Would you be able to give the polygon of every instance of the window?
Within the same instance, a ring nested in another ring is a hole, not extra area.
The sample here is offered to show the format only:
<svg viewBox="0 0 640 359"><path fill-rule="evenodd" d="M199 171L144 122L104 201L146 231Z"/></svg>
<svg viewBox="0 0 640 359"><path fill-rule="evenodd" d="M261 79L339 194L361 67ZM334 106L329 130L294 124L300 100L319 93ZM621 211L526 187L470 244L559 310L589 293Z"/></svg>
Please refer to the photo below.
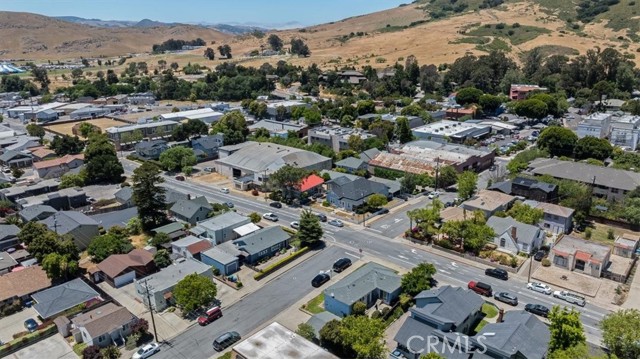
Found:
<svg viewBox="0 0 640 359"><path fill-rule="evenodd" d="M615 188L612 188L610 189L611 193L619 193L619 190Z"/></svg>
<svg viewBox="0 0 640 359"><path fill-rule="evenodd" d="M524 243L522 246L522 250L525 251L529 250L528 249L528 244Z"/></svg>
<svg viewBox="0 0 640 359"><path fill-rule="evenodd" d="M506 245L506 240L503 238L501 238L500 241L500 247L505 247Z"/></svg>

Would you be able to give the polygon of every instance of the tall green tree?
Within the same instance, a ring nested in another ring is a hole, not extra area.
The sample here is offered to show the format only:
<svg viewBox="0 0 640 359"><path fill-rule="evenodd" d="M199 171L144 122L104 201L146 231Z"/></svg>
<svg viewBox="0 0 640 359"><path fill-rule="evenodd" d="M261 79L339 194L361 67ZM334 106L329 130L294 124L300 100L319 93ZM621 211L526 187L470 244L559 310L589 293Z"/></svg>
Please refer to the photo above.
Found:
<svg viewBox="0 0 640 359"><path fill-rule="evenodd" d="M448 165L440 168L438 175L438 182L437 184L438 188L445 188L453 185L457 183L458 179L458 174L453 166Z"/></svg>
<svg viewBox="0 0 640 359"><path fill-rule="evenodd" d="M77 261L72 259L69 255L63 255L55 252L46 255L43 259L42 264L42 269L46 272L48 277L53 280L68 279L78 273L79 269L79 265Z"/></svg>
<svg viewBox="0 0 640 359"><path fill-rule="evenodd" d="M79 131L81 135L85 138L87 138L93 133L100 133L101 129L98 127L88 122L82 122L79 126Z"/></svg>
<svg viewBox="0 0 640 359"><path fill-rule="evenodd" d="M379 208L387 204L388 200L386 196L381 194L375 193L368 197L366 202L369 207L374 208Z"/></svg>
<svg viewBox="0 0 640 359"><path fill-rule="evenodd" d="M83 187L85 183L84 173L76 174L71 173L67 173L61 177L59 187L60 189L78 187Z"/></svg>
<svg viewBox="0 0 640 359"><path fill-rule="evenodd" d="M51 231L47 231L41 235L33 239L27 248L30 254L34 256L38 261L38 262L42 263L43 259L49 254L58 252L60 248L60 243L58 235Z"/></svg>
<svg viewBox="0 0 640 359"><path fill-rule="evenodd" d="M612 155L613 151L613 147L607 139L602 139L595 137L591 136L587 136L577 140L574 150L574 155L577 160L579 160L591 158L599 160L604 160L608 158Z"/></svg>
<svg viewBox="0 0 640 359"><path fill-rule="evenodd" d="M555 126L551 126L544 129L540 134L537 141L537 145L540 149L545 150L552 156L573 156L575 145L578 140L577 136L574 132L567 128Z"/></svg>
<svg viewBox="0 0 640 359"><path fill-rule="evenodd" d="M45 135L45 131L44 128L38 125L31 123L26 126L26 129L29 136L38 137L41 141Z"/></svg>
<svg viewBox="0 0 640 359"><path fill-rule="evenodd" d="M478 176L475 172L470 171L466 171L458 175L458 196L464 200L470 198L475 192L477 188L477 184Z"/></svg>
<svg viewBox="0 0 640 359"><path fill-rule="evenodd" d="M67 135L59 136L55 135L53 139L49 145L50 149L54 151L58 156L63 156L69 154L77 154L81 153L85 146L84 142L76 136L71 136ZM90 135L96 132L90 132L89 135Z"/></svg>
<svg viewBox="0 0 640 359"><path fill-rule="evenodd" d="M320 223L319 218L310 211L306 210L301 213L299 230L298 231L297 236L301 243L301 247L312 247L318 243L319 243L323 235L323 230Z"/></svg>
<svg viewBox="0 0 640 359"><path fill-rule="evenodd" d="M116 151L114 146L105 134L97 134L95 133L90 136L88 145L85 150L86 181L88 184L107 183L118 183L122 181L122 176L124 172L123 166L118 159Z"/></svg>
<svg viewBox="0 0 640 359"><path fill-rule="evenodd" d="M28 246L37 238L44 236L49 230L45 224L33 221L25 223L18 234L18 238L20 242L25 244Z"/></svg>
<svg viewBox="0 0 640 359"><path fill-rule="evenodd" d="M215 58L215 50L212 50L214 49L207 47L204 52L204 57L210 60L214 60Z"/></svg>
<svg viewBox="0 0 640 359"><path fill-rule="evenodd" d="M121 230L113 229L117 227L112 227L108 232L103 235L97 237L92 240L87 249L87 253L92 257L91 260L95 263L99 263L111 255L116 254L125 254L134 249L133 245L126 234L126 230L122 229Z"/></svg>
<svg viewBox="0 0 640 359"><path fill-rule="evenodd" d="M303 179L307 177L309 173L306 169L285 165L269 176L269 185L282 191L285 198L288 199L292 198L295 190L299 187L303 180Z"/></svg>
<svg viewBox="0 0 640 359"><path fill-rule="evenodd" d="M579 345L562 350L558 350L548 353L547 358L550 359L616 359L616 356L612 356L610 357L605 354L599 356L591 355L589 352L589 347L585 344L579 344Z"/></svg>
<svg viewBox="0 0 640 359"><path fill-rule="evenodd" d="M279 36L275 34L271 34L268 38L267 41L269 45L273 51L281 51L283 47L283 42Z"/></svg>
<svg viewBox="0 0 640 359"><path fill-rule="evenodd" d="M314 329L310 324L306 323L300 323L295 333L310 341L314 342L314 343L318 341L318 338L316 337Z"/></svg>
<svg viewBox="0 0 640 359"><path fill-rule="evenodd" d="M525 99L527 100L516 101L514 109L516 114L525 117L535 119L541 119L548 115L548 107L546 103L540 100L536 99Z"/></svg>
<svg viewBox="0 0 640 359"><path fill-rule="evenodd" d="M237 111L233 111L224 115L216 124L212 126L210 133L213 134L222 133L224 136L224 145L231 145L241 143L245 141L250 132L247 126L246 121L241 112Z"/></svg>
<svg viewBox="0 0 640 359"><path fill-rule="evenodd" d="M403 275L401 281L401 287L403 292L412 296L413 297L423 291L431 288L431 278L437 273L434 264L424 262L411 269L411 271Z"/></svg>
<svg viewBox="0 0 640 359"><path fill-rule="evenodd" d="M160 174L160 169L155 165L150 162L144 162L141 166L134 170L132 181L133 183L133 200L138 209L138 215L142 223L143 228L147 231L156 227L166 221L164 197L165 188L158 185L164 181Z"/></svg>
<svg viewBox="0 0 640 359"><path fill-rule="evenodd" d="M580 319L580 313L572 308L570 310L566 307L554 306L550 312L548 317L550 321L550 327L551 339L549 345L549 351L552 352L559 350L564 350L581 345L586 344L586 339Z"/></svg>
<svg viewBox="0 0 640 359"><path fill-rule="evenodd" d="M153 258L155 265L159 268L164 268L170 265L171 261L169 253L166 249L160 249L155 253Z"/></svg>
<svg viewBox="0 0 640 359"><path fill-rule="evenodd" d="M636 309L628 309L624 310L620 310L607 314L604 319L599 323L602 330L603 344L614 354L620 359L633 359L640 358L640 312Z"/></svg>
<svg viewBox="0 0 640 359"><path fill-rule="evenodd" d="M532 225L537 225L542 219L544 215L544 211L541 209L533 208L520 202L516 202L512 207L507 213L509 216L513 217L516 221Z"/></svg>
<svg viewBox="0 0 640 359"><path fill-rule="evenodd" d="M172 171L185 171L185 168L190 167L197 164L197 159L193 150L193 149L180 146L178 146L165 150L160 156L159 160L165 170Z"/></svg>
<svg viewBox="0 0 640 359"><path fill-rule="evenodd" d="M217 294L217 288L215 283L209 278L194 273L188 275L178 282L172 291L174 297L177 305L178 305L187 313L211 304Z"/></svg>
<svg viewBox="0 0 640 359"><path fill-rule="evenodd" d="M408 119L405 117L398 117L396 120L395 136L400 143L406 143L412 141L414 137L410 127Z"/></svg>
<svg viewBox="0 0 640 359"><path fill-rule="evenodd" d="M383 342L384 334L386 327L385 323L379 319L373 319L366 316L347 316L342 321L340 328L340 333L343 339L343 342L351 348L355 352L358 359L381 359L385 357L386 352L386 348Z"/></svg>
<svg viewBox="0 0 640 359"><path fill-rule="evenodd" d="M483 95L483 91L479 89L471 87L467 87L460 90L456 93L456 101L459 105L464 106L468 104L478 104L482 95Z"/></svg>

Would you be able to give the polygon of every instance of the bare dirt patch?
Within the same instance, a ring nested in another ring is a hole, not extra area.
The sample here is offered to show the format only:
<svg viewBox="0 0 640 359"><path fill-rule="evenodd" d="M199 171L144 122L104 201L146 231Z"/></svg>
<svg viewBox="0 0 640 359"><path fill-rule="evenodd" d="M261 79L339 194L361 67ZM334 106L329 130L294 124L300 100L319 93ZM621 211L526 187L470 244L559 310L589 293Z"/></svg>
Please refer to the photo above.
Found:
<svg viewBox="0 0 640 359"><path fill-rule="evenodd" d="M108 118L97 118L99 119L94 119L76 122L71 122L46 126L44 130L49 130L53 132L66 135L73 136L72 128L76 125L82 122L87 122L92 124L100 128L104 132L108 128L118 126L126 125L125 123Z"/></svg>

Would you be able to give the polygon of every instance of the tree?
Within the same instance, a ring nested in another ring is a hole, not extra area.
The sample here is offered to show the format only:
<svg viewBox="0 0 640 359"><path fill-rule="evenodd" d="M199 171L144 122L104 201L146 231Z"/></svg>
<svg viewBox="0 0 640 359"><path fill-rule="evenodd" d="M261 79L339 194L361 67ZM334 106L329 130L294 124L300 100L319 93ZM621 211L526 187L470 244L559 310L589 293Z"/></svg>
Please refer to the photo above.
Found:
<svg viewBox="0 0 640 359"><path fill-rule="evenodd" d="M107 183L118 183L122 181L122 176L124 172L123 166L118 159L116 151L114 146L105 134L94 134L90 136L88 144L85 150L86 181L88 184Z"/></svg>
<svg viewBox="0 0 640 359"><path fill-rule="evenodd" d="M252 223L258 223L260 222L262 217L258 213L254 212L253 212L248 215Z"/></svg>
<svg viewBox="0 0 640 359"><path fill-rule="evenodd" d="M406 193L410 193L409 194L413 193L416 188L420 183L420 176L412 173L407 172L401 180L401 190Z"/></svg>
<svg viewBox="0 0 640 359"><path fill-rule="evenodd" d="M431 288L431 279L436 273L436 269L434 265L429 263L424 262L411 269L411 271L402 276L401 283L402 291L407 294L411 295L413 297L423 291Z"/></svg>
<svg viewBox="0 0 640 359"><path fill-rule="evenodd" d="M572 308L570 310L566 307L554 306L550 312L548 317L550 321L550 327L551 339L549 345L549 351L552 352L559 350L565 350L582 344L586 344L586 339L580 319L580 313Z"/></svg>
<svg viewBox="0 0 640 359"><path fill-rule="evenodd" d="M4 218L7 214L12 213L15 209L15 204L12 202L8 200L0 200L0 216Z"/></svg>
<svg viewBox="0 0 640 359"><path fill-rule="evenodd" d="M313 342L317 342L318 338L316 337L315 332L313 328L310 324L306 323L300 323L297 328L296 333L297 334L308 340Z"/></svg>
<svg viewBox="0 0 640 359"><path fill-rule="evenodd" d="M100 347L99 347L95 345L91 345L83 349L82 354L82 359L104 359L100 351Z"/></svg>
<svg viewBox="0 0 640 359"><path fill-rule="evenodd" d="M49 278L55 281L61 279L66 279L77 274L79 267L78 262L72 259L67 255L63 255L53 252L55 253L50 253L45 256L42 262L42 268L47 274Z"/></svg>
<svg viewBox="0 0 640 359"><path fill-rule="evenodd" d="M126 225L126 229L128 234L131 235L140 235L142 232L143 228L140 220L139 217L133 217L128 220L128 221Z"/></svg>
<svg viewBox="0 0 640 359"><path fill-rule="evenodd" d="M603 336L603 344L614 354L621 359L631 359L640 358L640 312L636 309L626 309L608 313L600 323Z"/></svg>
<svg viewBox="0 0 640 359"><path fill-rule="evenodd" d="M25 223L18 234L18 238L20 242L25 244L28 246L37 238L42 237L49 231L46 225L38 222L31 221Z"/></svg>
<svg viewBox="0 0 640 359"><path fill-rule="evenodd" d="M299 39L292 39L291 42L291 48L290 50L291 54L297 55L302 57L306 57L310 56L311 53L307 45L308 44L305 44L303 40Z"/></svg>
<svg viewBox="0 0 640 359"><path fill-rule="evenodd" d="M587 136L577 140L574 150L574 155L577 160L579 160L591 158L600 160L604 160L610 157L613 151L613 147L607 139L602 139L595 137L591 136Z"/></svg>
<svg viewBox="0 0 640 359"><path fill-rule="evenodd" d="M383 343L384 333L386 326L382 320L369 318L368 316L347 316L342 321L340 328L340 332L343 342L351 348L356 354L358 359L383 359L386 351L385 345Z"/></svg>
<svg viewBox="0 0 640 359"><path fill-rule="evenodd" d="M320 110L317 106L313 106L304 110L304 119L306 124L310 126L315 126L313 125L321 124L320 123L322 119L322 114Z"/></svg>
<svg viewBox="0 0 640 359"><path fill-rule="evenodd" d="M100 128L91 124L92 123L84 122L80 124L78 129L80 133L83 137L88 138L93 132L99 133L101 132Z"/></svg>
<svg viewBox="0 0 640 359"><path fill-rule="evenodd" d="M269 176L269 182L273 187L281 190L285 199L292 199L294 190L299 187L303 180L303 179L307 177L309 173L307 169L295 167L289 165L285 165Z"/></svg>
<svg viewBox="0 0 640 359"><path fill-rule="evenodd" d="M484 112L488 114L492 114L496 112L500 107L504 101L500 96L496 96L488 94L484 94L479 97L479 104Z"/></svg>
<svg viewBox="0 0 640 359"><path fill-rule="evenodd" d="M87 248L87 253L92 256L91 260L95 263L99 263L111 255L116 254L125 254L129 252L134 248L124 231L120 232L116 230L113 230L114 227L105 234L94 238Z"/></svg>
<svg viewBox="0 0 640 359"><path fill-rule="evenodd" d="M233 111L232 112L226 113L212 128L210 132L212 134L222 133L224 136L224 145L231 145L244 142L249 134L249 130L244 117L240 111Z"/></svg>
<svg viewBox="0 0 640 359"><path fill-rule="evenodd" d="M550 156L573 156L575 146L578 139L576 134L574 132L567 128L555 126L551 126L544 129L541 133L537 141L537 145L539 148L548 152Z"/></svg>
<svg viewBox="0 0 640 359"><path fill-rule="evenodd" d="M193 165L197 164L197 159L193 150L193 149L180 146L176 146L165 151L161 153L159 160L163 167L165 169L169 171L177 171Z"/></svg>
<svg viewBox="0 0 640 359"><path fill-rule="evenodd" d="M26 127L27 132L29 136L38 137L41 141L45 135L45 131L41 126L34 124L28 124Z"/></svg>
<svg viewBox="0 0 640 359"><path fill-rule="evenodd" d="M458 174L453 166L448 165L441 168L439 172L437 182L438 180L437 186L440 188L445 188L453 185L457 183L458 179Z"/></svg>
<svg viewBox="0 0 640 359"><path fill-rule="evenodd" d="M228 59L230 59L232 58L231 47L227 44L226 44L218 47L218 51L220 52L220 55Z"/></svg>
<svg viewBox="0 0 640 359"><path fill-rule="evenodd" d="M163 244L171 243L171 239L168 234L162 232L158 232L149 240L148 244L158 248L162 247Z"/></svg>
<svg viewBox="0 0 640 359"><path fill-rule="evenodd" d="M272 50L278 52L282 50L284 44L280 37L275 34L271 34L268 38L267 41Z"/></svg>
<svg viewBox="0 0 640 359"><path fill-rule="evenodd" d="M160 249L155 253L153 258L155 265L159 268L164 268L170 265L171 264L171 260L168 251L165 249Z"/></svg>
<svg viewBox="0 0 640 359"><path fill-rule="evenodd" d="M458 176L458 195L462 200L467 199L471 197L475 192L477 188L477 184L478 176L475 172L469 171L465 171Z"/></svg>
<svg viewBox="0 0 640 359"><path fill-rule="evenodd" d="M353 305L351 314L355 316L360 315L365 315L367 308L367 304L361 301L356 301Z"/></svg>
<svg viewBox="0 0 640 359"><path fill-rule="evenodd" d="M204 57L205 57L210 60L214 60L215 58L215 51L211 48L208 47L204 52Z"/></svg>
<svg viewBox="0 0 640 359"><path fill-rule="evenodd" d="M138 209L138 215L142 223L143 230L149 230L155 228L166 221L164 198L165 188L158 185L165 181L160 175L160 169L155 165L150 162L144 162L141 166L134 170L132 181L133 183L133 200Z"/></svg>
<svg viewBox="0 0 640 359"><path fill-rule="evenodd" d="M319 332L320 340L321 345L339 357L351 358L355 355L349 345L345 345L341 331L342 325L341 321L334 319L324 325Z"/></svg>
<svg viewBox="0 0 640 359"><path fill-rule="evenodd" d="M76 68L72 70L71 74L72 78L76 80L82 77L83 73L83 70L79 68Z"/></svg>
<svg viewBox="0 0 640 359"><path fill-rule="evenodd" d="M55 233L47 230L44 234L38 237L34 238L28 246L28 251L36 258L38 262L42 263L43 259L50 253L56 253L59 249L59 238Z"/></svg>
<svg viewBox="0 0 640 359"><path fill-rule="evenodd" d="M120 350L115 346L111 345L101 349L100 352L103 358L104 359L116 359L120 358L121 354Z"/></svg>
<svg viewBox="0 0 640 359"><path fill-rule="evenodd" d="M371 100L363 100L358 102L356 106L358 115L364 115L372 113L375 113L375 103Z"/></svg>
<svg viewBox="0 0 640 359"><path fill-rule="evenodd" d="M507 213L509 216L513 217L516 221L532 225L537 225L542 219L544 215L544 211L541 209L533 208L520 202L516 202L513 206Z"/></svg>
<svg viewBox="0 0 640 359"><path fill-rule="evenodd" d="M456 94L456 103L463 106L470 104L478 104L482 95L483 95L483 91L473 87L469 87L459 90Z"/></svg>
<svg viewBox="0 0 640 359"><path fill-rule="evenodd" d="M14 168L11 168L11 173L14 178L20 178L24 174L24 170L20 168L16 167L12 167Z"/></svg>
<svg viewBox="0 0 640 359"><path fill-rule="evenodd" d="M589 350L586 344L579 344L579 345L562 350L558 350L548 353L547 358L550 359L616 359L617 357L613 355L612 356L608 356L604 354L600 356L594 356L590 355Z"/></svg>
<svg viewBox="0 0 640 359"><path fill-rule="evenodd" d="M32 66L31 71L32 76L34 77L35 81L40 83L42 92L48 92L48 88L51 82L48 77L47 69L34 66Z"/></svg>
<svg viewBox="0 0 640 359"><path fill-rule="evenodd" d="M350 135L348 139L347 138L347 142L349 149L357 153L361 152L365 150L364 140L358 135Z"/></svg>
<svg viewBox="0 0 640 359"><path fill-rule="evenodd" d="M372 208L379 208L387 204L388 200L386 196L381 194L375 193L377 194L373 194L367 198L367 205L371 207Z"/></svg>
<svg viewBox="0 0 640 359"><path fill-rule="evenodd" d="M321 239L323 235L323 231L318 217L310 211L306 210L301 213L299 230L298 231L297 236L301 243L301 247L312 247L318 243Z"/></svg>
<svg viewBox="0 0 640 359"><path fill-rule="evenodd" d="M405 117L397 117L396 122L395 135L397 140L401 143L406 143L412 141L414 137L410 127L408 119Z"/></svg>
<svg viewBox="0 0 640 359"><path fill-rule="evenodd" d="M429 352L429 353L421 355L419 359L445 359L444 357L435 352Z"/></svg>
<svg viewBox="0 0 640 359"><path fill-rule="evenodd" d="M540 100L536 99L527 99L516 102L514 110L517 115L535 119L541 119L548 115L548 107L546 103Z"/></svg>
<svg viewBox="0 0 640 359"><path fill-rule="evenodd" d="M202 307L206 306L212 303L217 293L217 288L215 283L209 278L194 273L188 275L183 279L177 283L172 292L176 302L185 312L190 312Z"/></svg>
<svg viewBox="0 0 640 359"><path fill-rule="evenodd" d="M262 128L257 128L253 133L253 137L256 138L262 138L266 139L270 138L270 133L268 129L264 128L260 127Z"/></svg>
<svg viewBox="0 0 640 359"><path fill-rule="evenodd" d="M175 71L179 68L179 64L177 62L173 62L170 64L170 68L174 71Z"/></svg>
<svg viewBox="0 0 640 359"><path fill-rule="evenodd" d="M56 152L57 156L63 156L69 154L77 154L81 153L85 146L83 141L76 136L71 136L67 135L59 136L55 135L53 139L49 145L50 149ZM90 133L95 133L94 131Z"/></svg>
<svg viewBox="0 0 640 359"><path fill-rule="evenodd" d="M78 187L83 187L85 183L85 180L83 174L79 174L67 173L61 177L59 187L60 189Z"/></svg>
<svg viewBox="0 0 640 359"><path fill-rule="evenodd" d="M162 71L163 70L165 69L167 64L166 60L162 59L157 61L158 65Z"/></svg>

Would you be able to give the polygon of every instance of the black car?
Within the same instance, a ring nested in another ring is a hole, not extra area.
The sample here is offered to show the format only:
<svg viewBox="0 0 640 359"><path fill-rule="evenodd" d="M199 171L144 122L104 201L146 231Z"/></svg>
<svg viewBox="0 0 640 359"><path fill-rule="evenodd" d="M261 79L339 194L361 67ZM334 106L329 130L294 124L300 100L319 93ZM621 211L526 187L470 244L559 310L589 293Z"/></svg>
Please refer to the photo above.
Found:
<svg viewBox="0 0 640 359"><path fill-rule="evenodd" d="M383 208L379 210L375 213L378 215L387 214L389 213L389 209L385 208Z"/></svg>
<svg viewBox="0 0 640 359"><path fill-rule="evenodd" d="M278 208L282 208L282 204L279 202L272 202L269 204L271 207Z"/></svg>
<svg viewBox="0 0 640 359"><path fill-rule="evenodd" d="M213 348L219 352L224 350L235 343L241 339L240 335L234 331L230 331L232 332L227 332L219 336L213 343Z"/></svg>
<svg viewBox="0 0 640 359"><path fill-rule="evenodd" d="M493 277L504 280L508 280L508 274L506 270L497 268L490 268L485 270L485 275Z"/></svg>
<svg viewBox="0 0 640 359"><path fill-rule="evenodd" d="M345 269L349 267L352 263L350 259L348 258L341 258L336 261L333 265L333 270L338 273L342 272Z"/></svg>
<svg viewBox="0 0 640 359"><path fill-rule="evenodd" d="M316 275L313 279L311 283L313 287L317 288L321 286L330 280L330 276L329 275L325 273L321 273L321 274Z"/></svg>
<svg viewBox="0 0 640 359"><path fill-rule="evenodd" d="M327 222L327 216L323 214L319 213L314 214L316 215L321 222Z"/></svg>
<svg viewBox="0 0 640 359"><path fill-rule="evenodd" d="M519 305L518 304L518 300L517 296L511 294L506 292L502 292L495 294L494 299L515 306Z"/></svg>
<svg viewBox="0 0 640 359"><path fill-rule="evenodd" d="M549 308L543 305L537 304L526 304L525 307L525 311L547 318L550 311Z"/></svg>
<svg viewBox="0 0 640 359"><path fill-rule="evenodd" d="M546 251L542 250L538 250L534 256L534 259L537 261L541 261L542 259L546 257L547 254Z"/></svg>

